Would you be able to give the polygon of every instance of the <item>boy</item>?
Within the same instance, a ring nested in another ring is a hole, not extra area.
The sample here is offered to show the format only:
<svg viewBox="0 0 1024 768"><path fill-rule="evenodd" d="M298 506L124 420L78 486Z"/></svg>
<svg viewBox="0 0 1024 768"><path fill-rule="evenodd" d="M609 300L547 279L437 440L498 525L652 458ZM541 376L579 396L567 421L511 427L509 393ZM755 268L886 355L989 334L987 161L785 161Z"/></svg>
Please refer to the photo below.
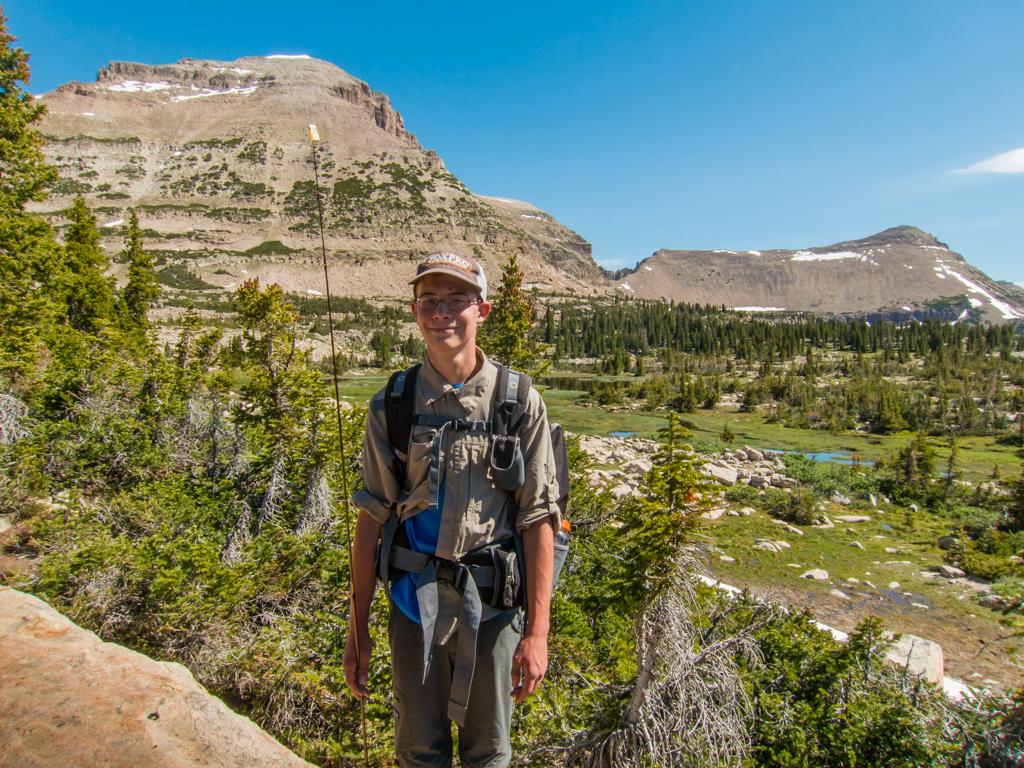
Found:
<svg viewBox="0 0 1024 768"><path fill-rule="evenodd" d="M371 643L367 622L376 580L375 551L379 541L402 541L401 550L419 564L420 572L391 572L389 635L393 668L396 755L401 768L449 768L452 763L451 721L459 726L459 755L465 768L505 768L511 759L509 736L513 702L522 702L534 692L545 675L553 562L553 532L560 523L557 481L545 405L539 394L531 388L518 431L524 467L523 482L513 491L499 489L492 474L490 423L498 371L475 344L477 331L490 312L486 279L479 263L453 250L429 255L417 268L411 309L428 349L411 393L417 418L405 456L389 443L384 389L371 399L363 450L363 487L353 498L360 510L353 548L353 603L345 655L347 682L356 697L366 696ZM525 627L521 630L518 612L483 603L479 595L501 588L495 580L489 586L482 573L503 571L481 565L514 555L513 532L521 536L525 578ZM357 662L353 633L358 629L360 654Z"/></svg>

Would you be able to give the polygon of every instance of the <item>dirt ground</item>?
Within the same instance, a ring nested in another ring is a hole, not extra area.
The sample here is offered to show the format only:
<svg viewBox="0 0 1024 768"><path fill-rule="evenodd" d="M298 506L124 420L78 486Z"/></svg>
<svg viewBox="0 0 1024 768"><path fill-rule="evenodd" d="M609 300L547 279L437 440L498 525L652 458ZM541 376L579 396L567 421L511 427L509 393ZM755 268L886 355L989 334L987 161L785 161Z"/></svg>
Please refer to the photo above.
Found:
<svg viewBox="0 0 1024 768"><path fill-rule="evenodd" d="M17 587L17 584L29 578L37 569L41 559L34 542L29 535L29 528L27 524L12 523L6 516L0 516L0 584Z"/></svg>

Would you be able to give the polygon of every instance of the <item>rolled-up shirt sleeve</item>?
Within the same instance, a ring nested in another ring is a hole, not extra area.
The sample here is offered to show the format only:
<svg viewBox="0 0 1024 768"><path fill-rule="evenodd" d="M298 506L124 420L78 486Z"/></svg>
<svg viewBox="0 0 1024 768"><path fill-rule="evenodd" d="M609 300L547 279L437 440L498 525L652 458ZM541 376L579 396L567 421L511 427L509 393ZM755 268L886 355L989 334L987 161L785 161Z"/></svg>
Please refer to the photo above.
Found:
<svg viewBox="0 0 1024 768"><path fill-rule="evenodd" d="M557 502L559 491L551 439L545 404L539 392L531 388L526 412L534 415L534 420L520 430L521 448L525 463L525 482L515 493L517 510L515 523L517 534L537 522L551 516L556 529L561 523L561 514Z"/></svg>
<svg viewBox="0 0 1024 768"><path fill-rule="evenodd" d="M379 523L384 524L394 512L401 489L400 485L394 473L394 454L388 440L384 409L379 407L378 401L383 402L383 391L373 398L367 415L366 430L364 436L362 460L362 486L353 496L353 503Z"/></svg>

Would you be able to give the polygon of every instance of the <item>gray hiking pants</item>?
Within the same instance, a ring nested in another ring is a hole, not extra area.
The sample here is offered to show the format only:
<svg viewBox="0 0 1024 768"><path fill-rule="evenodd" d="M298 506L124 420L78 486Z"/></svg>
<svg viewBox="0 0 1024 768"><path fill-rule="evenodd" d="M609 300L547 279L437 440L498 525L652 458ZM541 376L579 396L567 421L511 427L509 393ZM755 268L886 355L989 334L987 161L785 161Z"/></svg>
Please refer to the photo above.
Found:
<svg viewBox="0 0 1024 768"><path fill-rule="evenodd" d="M452 721L446 717L457 647L458 629L444 646L435 647L427 679L423 682L423 651L422 628L392 604L389 619L389 642L392 659L396 757L401 768L451 768L453 759ZM477 642L477 657L464 728L459 729L459 754L463 768L506 768L511 760L510 731L513 708L511 677L512 658L519 640L519 620L515 614L481 622Z"/></svg>

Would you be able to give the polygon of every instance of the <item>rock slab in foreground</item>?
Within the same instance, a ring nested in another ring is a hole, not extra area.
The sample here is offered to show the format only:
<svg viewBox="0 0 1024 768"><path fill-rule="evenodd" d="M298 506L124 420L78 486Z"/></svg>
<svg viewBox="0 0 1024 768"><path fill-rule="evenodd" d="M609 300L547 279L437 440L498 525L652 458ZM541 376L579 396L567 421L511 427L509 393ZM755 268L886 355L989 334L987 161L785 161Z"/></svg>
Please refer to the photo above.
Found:
<svg viewBox="0 0 1024 768"><path fill-rule="evenodd" d="M204 766L312 768L245 717L236 714L198 684L186 668L176 663L158 662L123 647L102 641L94 634L79 627L38 598L0 586L0 752L2 764L22 768L86 768L117 765L138 768L170 768Z"/></svg>

